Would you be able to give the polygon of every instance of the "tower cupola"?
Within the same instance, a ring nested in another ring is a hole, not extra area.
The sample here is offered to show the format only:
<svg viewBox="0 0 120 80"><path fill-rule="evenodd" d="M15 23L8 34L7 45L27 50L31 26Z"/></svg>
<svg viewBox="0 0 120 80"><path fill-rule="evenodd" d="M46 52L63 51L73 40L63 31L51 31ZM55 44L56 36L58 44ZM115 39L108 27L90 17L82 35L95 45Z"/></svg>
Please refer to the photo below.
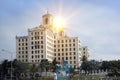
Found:
<svg viewBox="0 0 120 80"><path fill-rule="evenodd" d="M43 25L52 25L53 23L53 17L47 10L47 13L42 16L43 21Z"/></svg>

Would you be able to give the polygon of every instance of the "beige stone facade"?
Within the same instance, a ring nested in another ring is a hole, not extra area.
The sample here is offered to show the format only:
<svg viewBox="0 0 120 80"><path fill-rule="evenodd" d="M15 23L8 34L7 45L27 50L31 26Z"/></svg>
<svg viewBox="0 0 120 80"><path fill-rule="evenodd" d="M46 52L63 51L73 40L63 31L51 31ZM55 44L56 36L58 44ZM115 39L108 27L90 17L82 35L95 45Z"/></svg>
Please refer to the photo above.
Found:
<svg viewBox="0 0 120 80"><path fill-rule="evenodd" d="M89 56L89 50L87 46L83 46L82 49L82 56L85 56L88 60Z"/></svg>
<svg viewBox="0 0 120 80"><path fill-rule="evenodd" d="M57 61L61 63L62 61L66 61L74 67L79 67L79 66L81 63L81 58L83 54L83 49L80 41L78 37L71 37L67 36L64 29L60 31L57 31L53 26L53 16L47 12L46 14L42 16L43 23L40 26L29 29L28 30L28 36L17 36L16 39L16 54L17 60L24 62L34 63L38 63L42 60L40 59L48 59L48 61L52 62L52 61L55 57ZM85 55L89 54L87 53L87 51Z"/></svg>

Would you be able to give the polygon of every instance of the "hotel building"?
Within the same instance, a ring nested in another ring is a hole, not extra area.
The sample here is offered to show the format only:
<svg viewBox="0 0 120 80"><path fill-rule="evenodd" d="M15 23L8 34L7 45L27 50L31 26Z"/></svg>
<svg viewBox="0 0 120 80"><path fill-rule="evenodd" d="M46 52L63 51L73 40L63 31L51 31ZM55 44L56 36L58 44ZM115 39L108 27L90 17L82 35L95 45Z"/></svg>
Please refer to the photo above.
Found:
<svg viewBox="0 0 120 80"><path fill-rule="evenodd" d="M68 63L74 67L79 67L79 66L81 63L81 59L84 54L86 57L90 57L87 55L89 55L87 51L87 47L82 47L81 43L78 37L71 37L67 35L64 28L63 28L59 30L53 25L53 21L54 17L49 13L47 12L46 14L42 16L42 21L44 22L40 25L36 27L29 29L28 30L28 36L16 36L16 54L17 60L22 61L20 62L33 63L38 63L43 59L48 59L48 61L52 62L55 57L58 62L68 61Z"/></svg>

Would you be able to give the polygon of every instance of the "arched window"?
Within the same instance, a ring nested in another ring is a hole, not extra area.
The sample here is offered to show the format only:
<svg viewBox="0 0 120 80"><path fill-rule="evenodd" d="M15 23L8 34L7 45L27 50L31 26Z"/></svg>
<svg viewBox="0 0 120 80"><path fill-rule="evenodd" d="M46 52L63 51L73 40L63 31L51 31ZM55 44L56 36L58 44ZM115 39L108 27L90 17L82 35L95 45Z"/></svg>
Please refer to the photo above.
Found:
<svg viewBox="0 0 120 80"><path fill-rule="evenodd" d="M48 24L48 18L45 19L46 24Z"/></svg>

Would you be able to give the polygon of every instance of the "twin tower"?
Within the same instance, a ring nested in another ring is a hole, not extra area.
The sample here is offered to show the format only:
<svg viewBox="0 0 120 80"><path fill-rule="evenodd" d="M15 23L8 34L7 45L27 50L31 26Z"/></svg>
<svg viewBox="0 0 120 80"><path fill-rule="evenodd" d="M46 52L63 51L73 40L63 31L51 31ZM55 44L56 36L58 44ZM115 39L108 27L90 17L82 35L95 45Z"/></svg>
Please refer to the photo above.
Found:
<svg viewBox="0 0 120 80"><path fill-rule="evenodd" d="M53 16L47 11L47 13L46 14L42 16L43 24L45 27L49 28L56 34L58 34L56 35L60 37L61 36L65 36L66 34L65 33L65 29L63 25L56 25L56 23L54 22L56 22ZM59 24L59 23L58 22L58 24ZM61 28L60 29L60 27L61 27Z"/></svg>

